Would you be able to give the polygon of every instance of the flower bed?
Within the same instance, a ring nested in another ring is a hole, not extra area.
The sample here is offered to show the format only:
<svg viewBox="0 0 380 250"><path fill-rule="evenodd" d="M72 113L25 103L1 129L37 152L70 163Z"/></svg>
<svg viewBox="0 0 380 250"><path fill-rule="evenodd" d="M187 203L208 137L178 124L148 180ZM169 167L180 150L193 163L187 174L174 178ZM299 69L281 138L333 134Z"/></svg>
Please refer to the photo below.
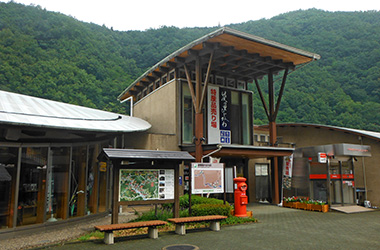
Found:
<svg viewBox="0 0 380 250"><path fill-rule="evenodd" d="M283 203L283 207L286 207L300 209L312 211L328 212L329 208L329 206L323 201L316 200L312 200L307 197L296 197L292 197L284 198Z"/></svg>

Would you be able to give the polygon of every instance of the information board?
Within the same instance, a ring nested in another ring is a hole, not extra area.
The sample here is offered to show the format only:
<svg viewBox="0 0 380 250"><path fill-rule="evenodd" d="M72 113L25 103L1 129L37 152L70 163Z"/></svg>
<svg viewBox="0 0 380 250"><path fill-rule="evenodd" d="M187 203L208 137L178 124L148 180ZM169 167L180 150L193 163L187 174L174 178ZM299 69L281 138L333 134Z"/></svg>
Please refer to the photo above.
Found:
<svg viewBox="0 0 380 250"><path fill-rule="evenodd" d="M191 173L192 181L192 194L218 193L224 193L224 172L222 163L192 163Z"/></svg>
<svg viewBox="0 0 380 250"><path fill-rule="evenodd" d="M143 170L131 169L120 169L119 194L119 201L129 201L152 200L157 200L174 199L174 170L160 169L147 169Z"/></svg>

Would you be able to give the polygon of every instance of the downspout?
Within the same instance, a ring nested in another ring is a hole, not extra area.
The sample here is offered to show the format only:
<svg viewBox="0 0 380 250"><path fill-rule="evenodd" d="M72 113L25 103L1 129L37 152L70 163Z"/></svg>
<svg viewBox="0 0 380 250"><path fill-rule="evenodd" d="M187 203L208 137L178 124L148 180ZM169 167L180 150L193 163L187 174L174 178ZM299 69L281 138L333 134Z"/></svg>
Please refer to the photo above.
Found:
<svg viewBox="0 0 380 250"><path fill-rule="evenodd" d="M367 201L367 189L366 178L365 165L364 158L362 155L361 159L362 157L362 161L363 177L364 182L365 196L365 201ZM361 141L361 146L363 146L363 137L361 136L359 136L359 140Z"/></svg>
<svg viewBox="0 0 380 250"><path fill-rule="evenodd" d="M217 147L217 149L208 154L203 156L201 160L202 163L203 161L203 159L212 155L215 153L219 152L222 148L223 146L220 144L218 144Z"/></svg>
<svg viewBox="0 0 380 250"><path fill-rule="evenodd" d="M122 103L123 103L127 101L130 101L130 114L129 114L132 118L133 116L133 96L131 96L119 102Z"/></svg>

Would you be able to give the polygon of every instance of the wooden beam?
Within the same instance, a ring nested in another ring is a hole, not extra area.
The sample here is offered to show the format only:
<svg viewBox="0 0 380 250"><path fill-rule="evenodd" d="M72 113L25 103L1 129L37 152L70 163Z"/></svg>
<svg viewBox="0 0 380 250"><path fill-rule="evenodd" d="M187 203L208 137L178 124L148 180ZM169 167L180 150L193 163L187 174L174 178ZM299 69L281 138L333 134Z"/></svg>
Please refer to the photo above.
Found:
<svg viewBox="0 0 380 250"><path fill-rule="evenodd" d="M261 100L266 114L269 121L270 117L269 119L269 113L267 105L262 92L258 82L256 78L254 80Z"/></svg>
<svg viewBox="0 0 380 250"><path fill-rule="evenodd" d="M214 53L212 52L210 56L210 57L207 70L206 77L203 84L204 85L203 88L202 94L200 102L200 108L202 109L205 98L207 92L205 91L207 91L208 81L210 75L211 69L212 64L213 56Z"/></svg>
<svg viewBox="0 0 380 250"><path fill-rule="evenodd" d="M193 87L190 75L189 74L186 64L184 64L184 68L188 84L188 88L189 87L192 99L192 101L195 111L196 109L196 98Z"/></svg>
<svg viewBox="0 0 380 250"><path fill-rule="evenodd" d="M284 73L281 86L279 94L277 101L276 108L274 114L274 121L276 121L277 115L280 107L280 103L283 95L285 85L288 73L288 69L286 69Z"/></svg>

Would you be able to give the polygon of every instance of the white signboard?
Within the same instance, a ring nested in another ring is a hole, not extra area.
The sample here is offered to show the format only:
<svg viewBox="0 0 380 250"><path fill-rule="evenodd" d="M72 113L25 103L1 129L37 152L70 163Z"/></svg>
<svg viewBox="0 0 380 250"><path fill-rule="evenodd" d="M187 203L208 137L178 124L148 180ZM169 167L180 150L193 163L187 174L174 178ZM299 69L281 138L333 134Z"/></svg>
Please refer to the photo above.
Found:
<svg viewBox="0 0 380 250"><path fill-rule="evenodd" d="M327 163L327 154L325 153L318 153L318 162L321 163Z"/></svg>
<svg viewBox="0 0 380 250"><path fill-rule="evenodd" d="M224 168L222 163L192 163L191 171L192 171L191 175L192 179L192 194L218 193L224 193Z"/></svg>

